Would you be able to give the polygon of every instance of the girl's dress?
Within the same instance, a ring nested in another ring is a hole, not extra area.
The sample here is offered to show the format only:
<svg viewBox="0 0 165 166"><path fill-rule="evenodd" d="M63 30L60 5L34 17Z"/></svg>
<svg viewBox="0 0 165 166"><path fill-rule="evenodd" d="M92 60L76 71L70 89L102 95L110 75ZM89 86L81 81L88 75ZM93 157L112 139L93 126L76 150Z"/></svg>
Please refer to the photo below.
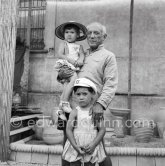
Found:
<svg viewBox="0 0 165 166"><path fill-rule="evenodd" d="M73 65L66 60L61 59L57 61L56 60L55 68L58 72L58 80L66 79L66 80L72 76L73 76L74 72L79 70L80 69L73 66L75 65ZM79 45L75 43L69 43L65 41L64 53L65 53L67 57L75 61L77 61L79 57L79 55L80 45Z"/></svg>
<svg viewBox="0 0 165 166"><path fill-rule="evenodd" d="M92 118L89 114L89 110L83 111L79 108L81 107L76 107L77 111L77 125L74 129L73 134L74 132L74 137L76 141L77 145L84 147L85 146L88 144L92 143L94 139L95 139L97 135L97 131L94 126L91 119ZM68 139L65 144L62 156L64 160L65 160L69 162L74 162L78 160L80 160L83 162L99 163L103 161L105 159L106 155L101 141L96 147L93 153L91 154L86 153L82 156L75 150L69 141Z"/></svg>

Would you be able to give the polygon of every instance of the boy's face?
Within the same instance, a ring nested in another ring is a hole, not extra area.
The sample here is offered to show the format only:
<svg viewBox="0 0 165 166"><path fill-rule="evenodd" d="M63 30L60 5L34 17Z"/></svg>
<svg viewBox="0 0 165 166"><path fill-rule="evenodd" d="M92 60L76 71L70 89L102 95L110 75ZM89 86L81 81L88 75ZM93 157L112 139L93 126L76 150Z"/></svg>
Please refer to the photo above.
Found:
<svg viewBox="0 0 165 166"><path fill-rule="evenodd" d="M90 92L89 92L88 88L84 87L79 87L76 92L75 95L76 93L77 100L79 104L80 107L86 107L90 105L92 100L93 94Z"/></svg>
<svg viewBox="0 0 165 166"><path fill-rule="evenodd" d="M73 28L69 28L71 29L65 29L64 33L64 37L67 42L71 43L75 42L78 36L77 31Z"/></svg>

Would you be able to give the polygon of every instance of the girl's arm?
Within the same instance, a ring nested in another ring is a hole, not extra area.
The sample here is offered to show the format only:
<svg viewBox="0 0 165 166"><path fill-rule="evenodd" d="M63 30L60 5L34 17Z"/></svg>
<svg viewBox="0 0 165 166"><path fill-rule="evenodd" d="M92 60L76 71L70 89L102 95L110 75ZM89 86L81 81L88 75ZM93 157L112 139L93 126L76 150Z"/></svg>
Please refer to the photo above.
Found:
<svg viewBox="0 0 165 166"><path fill-rule="evenodd" d="M75 63L75 61L67 57L67 55L65 53L65 44L63 41L61 44L60 42L59 48L57 54L57 58L61 59L66 60L70 63L73 64Z"/></svg>
<svg viewBox="0 0 165 166"><path fill-rule="evenodd" d="M82 67L84 62L85 56L85 55L82 45L80 45L79 58L77 61L77 65L78 67Z"/></svg>
<svg viewBox="0 0 165 166"><path fill-rule="evenodd" d="M91 144L90 144L85 148L87 153L93 153L94 150L98 144L102 141L106 131L104 124L104 120L101 120L101 121L97 123L97 126L99 131L95 139L94 138L94 142L93 140Z"/></svg>
<svg viewBox="0 0 165 166"><path fill-rule="evenodd" d="M85 153L81 150L81 149L77 144L73 134L73 132L75 125L77 114L77 110L72 110L72 111L69 116L69 120L67 121L67 125L66 132L68 139L73 147L78 153L83 154Z"/></svg>

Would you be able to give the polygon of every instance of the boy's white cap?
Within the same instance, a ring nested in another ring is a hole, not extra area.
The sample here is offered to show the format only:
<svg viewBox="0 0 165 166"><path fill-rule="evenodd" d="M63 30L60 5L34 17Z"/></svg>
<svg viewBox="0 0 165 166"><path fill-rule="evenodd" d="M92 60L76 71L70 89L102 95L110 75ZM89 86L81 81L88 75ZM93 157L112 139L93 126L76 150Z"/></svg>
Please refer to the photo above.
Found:
<svg viewBox="0 0 165 166"><path fill-rule="evenodd" d="M97 93L97 89L95 84L93 82L86 78L79 78L75 80L74 87L77 86L86 87L90 87L95 91L93 92Z"/></svg>

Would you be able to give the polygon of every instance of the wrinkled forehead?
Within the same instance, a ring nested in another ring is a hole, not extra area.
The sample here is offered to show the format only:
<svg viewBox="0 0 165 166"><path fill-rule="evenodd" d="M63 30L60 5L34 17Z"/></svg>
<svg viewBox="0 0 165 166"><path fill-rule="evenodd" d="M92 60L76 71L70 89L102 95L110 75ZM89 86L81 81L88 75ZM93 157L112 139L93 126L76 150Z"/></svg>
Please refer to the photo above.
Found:
<svg viewBox="0 0 165 166"><path fill-rule="evenodd" d="M100 25L94 24L90 24L92 25L87 26L87 30L90 31L94 31L103 32L102 26Z"/></svg>

